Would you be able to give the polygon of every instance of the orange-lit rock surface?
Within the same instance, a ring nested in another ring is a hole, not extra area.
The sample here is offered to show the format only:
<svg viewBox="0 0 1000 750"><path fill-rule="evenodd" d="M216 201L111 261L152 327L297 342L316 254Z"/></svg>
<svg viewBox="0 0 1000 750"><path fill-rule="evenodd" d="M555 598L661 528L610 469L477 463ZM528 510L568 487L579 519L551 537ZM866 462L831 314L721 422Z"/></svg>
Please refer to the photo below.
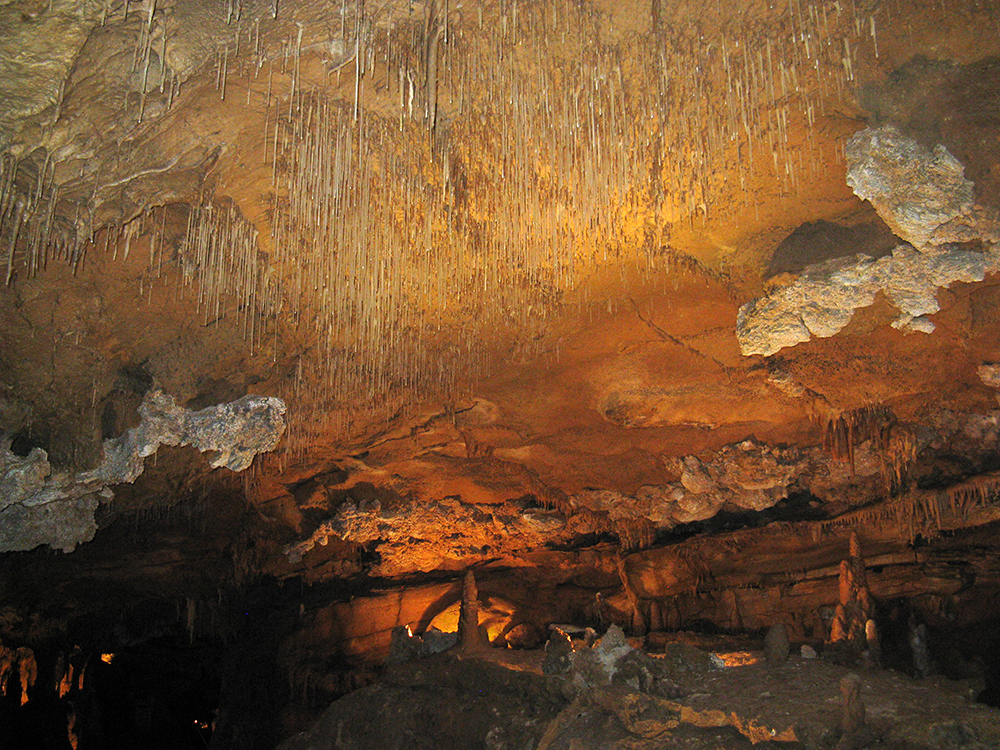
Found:
<svg viewBox="0 0 1000 750"><path fill-rule="evenodd" d="M1000 367L1000 15L990 2L678 2L212 0L0 0L0 643L37 652L45 676L56 653L127 653L168 642L220 649L213 675L217 747L272 747L338 696L375 678L397 628L452 623L465 572L476 571L482 628L495 645L561 625L655 633L686 628L756 633L782 622L794 640L825 641L838 600L837 576L852 530L861 539L886 665L913 672L912 637L922 626L939 673L980 679L1000 696L998 589ZM121 746L139 746L157 731L123 717ZM104 743L82 707L71 732ZM68 704L51 703L46 716L68 716Z"/></svg>

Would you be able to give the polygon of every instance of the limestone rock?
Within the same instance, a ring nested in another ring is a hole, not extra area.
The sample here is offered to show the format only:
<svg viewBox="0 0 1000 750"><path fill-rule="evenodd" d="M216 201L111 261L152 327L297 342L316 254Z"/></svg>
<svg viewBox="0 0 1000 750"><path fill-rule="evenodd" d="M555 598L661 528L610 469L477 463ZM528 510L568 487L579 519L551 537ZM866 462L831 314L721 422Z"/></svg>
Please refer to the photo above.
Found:
<svg viewBox="0 0 1000 750"><path fill-rule="evenodd" d="M92 514L100 503L112 497L110 485L133 482L144 470L144 458L155 453L161 445L190 445L213 454L210 465L239 471L247 468L255 455L275 449L285 427L285 405L280 399L246 396L234 402L192 412L176 405L173 398L159 391L148 393L140 407L141 423L119 437L104 443L105 458L95 469L71 475L67 472L52 473L45 450L33 449L27 457L20 459L5 448L0 453L0 525L0 551L22 551L45 543L70 552L78 543L92 539L97 528Z"/></svg>
<svg viewBox="0 0 1000 750"><path fill-rule="evenodd" d="M703 674L716 669L722 668L724 664L719 658L688 643L677 641L666 643L664 650L664 666L670 676L678 680L691 675Z"/></svg>
<svg viewBox="0 0 1000 750"><path fill-rule="evenodd" d="M21 10L16 4L0 3L0 149L8 146L14 133L24 124L17 121L36 115L57 102L61 93L60 84L67 76L81 47L90 32L100 22L101 4L92 0L54 0L44 14L26 23L21 17Z"/></svg>
<svg viewBox="0 0 1000 750"><path fill-rule="evenodd" d="M905 332L926 333L932 333L935 329L935 324L924 315L913 317L908 315L904 314L890 324L894 328Z"/></svg>
<svg viewBox="0 0 1000 750"><path fill-rule="evenodd" d="M536 509L522 510L514 501L495 504L468 502L457 496L422 501L411 496L403 497L395 494L389 485L380 499L346 500L305 539L289 545L283 550L290 561L295 563L316 546L325 546L332 537L363 545L378 540L381 560L376 573L388 575L404 572L431 570L438 567L457 569L465 567L469 559L476 558L484 547L513 553L545 542L559 540L567 531L566 517L557 510ZM440 533L443 524L447 524L451 537L442 540Z"/></svg>
<svg viewBox="0 0 1000 750"><path fill-rule="evenodd" d="M935 325L925 316L937 312L936 289L956 281L979 281L1000 267L996 250L984 253L965 250L948 244L983 240L990 248L1000 241L1000 218L993 211L974 205L973 183L964 178L962 165L941 144L931 150L889 126L861 131L847 143L848 183L859 197L869 200L896 235L909 244L898 247L890 255L876 259L861 254L809 266L795 282L767 296L741 306L736 331L743 355L768 355L811 339L833 336L846 326L856 309L871 305L880 291L901 311L893 327L908 332L932 333Z"/></svg>
<svg viewBox="0 0 1000 750"><path fill-rule="evenodd" d="M420 653L421 656L428 656L445 651L455 646L458 641L458 632L444 632L433 626L427 629L421 636L422 642Z"/></svg>
<svg viewBox="0 0 1000 750"><path fill-rule="evenodd" d="M716 484L710 476L701 462L695 456L687 456L682 463L684 467L681 476L681 483L686 490L691 493L700 494L708 493L715 489Z"/></svg>
<svg viewBox="0 0 1000 750"><path fill-rule="evenodd" d="M409 629L404 626L398 626L392 629L389 652L386 658L386 664L396 664L414 660L420 656L423 643L421 637L410 633Z"/></svg>
<svg viewBox="0 0 1000 750"><path fill-rule="evenodd" d="M575 650L569 636L559 628L552 627L550 639L546 645L546 657L543 667L543 673L555 677L558 688L566 697L572 697L583 691L611 685L619 671L625 664L631 664L625 675L619 676L618 682L634 683L649 688L653 679L652 669L638 663L648 658L644 654L638 653L629 645L621 628L613 624L594 647L583 647Z"/></svg>
<svg viewBox="0 0 1000 750"><path fill-rule="evenodd" d="M715 516L726 502L716 494L685 494L678 501L675 516L679 523L687 523L704 520Z"/></svg>
<svg viewBox="0 0 1000 750"><path fill-rule="evenodd" d="M594 648L591 650L606 673L609 681L617 669L618 662L633 650L628 644L623 631L618 625L612 625Z"/></svg>
<svg viewBox="0 0 1000 750"><path fill-rule="evenodd" d="M77 544L92 539L97 530L94 514L104 498L92 493L76 497L70 497L34 506L15 503L0 511L0 549L7 551L26 551L44 544L67 553L73 551Z"/></svg>
<svg viewBox="0 0 1000 750"><path fill-rule="evenodd" d="M938 230L955 219L969 213L974 205L973 183L964 178L964 166L940 143L931 149L904 135L891 126L864 129L853 136L846 144L847 182L859 197L870 201L879 214L900 238L920 249L942 243ZM950 237L942 241L962 241Z"/></svg>
<svg viewBox="0 0 1000 750"><path fill-rule="evenodd" d="M727 503L735 507L759 511L773 506L787 496L789 487L808 465L805 458L798 450L780 449L749 439L722 448L709 458L702 460L695 456L687 456L679 461L680 481L661 486L645 484L633 495L607 490L584 490L571 497L572 505L607 514L612 521L646 520L661 528L668 528L677 523L686 523L708 519L717 514Z"/></svg>
<svg viewBox="0 0 1000 750"><path fill-rule="evenodd" d="M981 381L987 386L991 388L1000 389L1000 364L994 363L984 363L977 368L977 373Z"/></svg>
<svg viewBox="0 0 1000 750"><path fill-rule="evenodd" d="M273 397L246 396L236 401L192 412L177 406L172 397L160 391L153 391L147 395L140 407L141 424L115 439L105 441L105 460L91 475L105 483L132 482L142 471L142 459L156 452L160 445L190 445L204 452L212 451L211 465L241 472L249 466L255 455L275 449L284 431L285 402Z"/></svg>
<svg viewBox="0 0 1000 750"><path fill-rule="evenodd" d="M598 643L593 648L584 648L574 651L569 658L570 664L563 686L563 692L568 695L573 695L583 690L610 685L618 670L620 663L634 650L628 645L623 631L616 625L612 625Z"/></svg>
<svg viewBox="0 0 1000 750"><path fill-rule="evenodd" d="M907 245L900 245L889 255L876 260L861 255L838 259L811 267L795 281L765 297L747 303L740 308L737 321L737 335L743 355L771 356L782 349L808 340L813 336L820 338L836 335L849 322L855 310L873 304L876 294L882 292L902 313L893 326L910 331L931 332L934 324L924 316L938 312L937 290L956 281L981 281L987 274L1000 270L1000 255L995 252L984 253L948 247L924 254Z"/></svg>
<svg viewBox="0 0 1000 750"><path fill-rule="evenodd" d="M574 648L570 636L564 631L556 627L550 627L550 636L545 647L546 656L542 668L543 674L550 675L558 675L566 673L571 667Z"/></svg>
<svg viewBox="0 0 1000 750"><path fill-rule="evenodd" d="M44 487L46 479L51 471L46 452L38 448L33 448L27 457L21 459L4 447L0 452L0 510L15 502L23 502L37 493Z"/></svg>
<svg viewBox="0 0 1000 750"><path fill-rule="evenodd" d="M612 684L625 686L632 690L645 693L650 692L656 682L656 674L658 665L646 654L636 649L627 654L618 662L616 671L612 678ZM662 679L659 684L663 684Z"/></svg>
<svg viewBox="0 0 1000 750"><path fill-rule="evenodd" d="M968 416L962 430L966 436L980 443L991 445L1000 440L1000 411L992 411L984 414L972 414Z"/></svg>

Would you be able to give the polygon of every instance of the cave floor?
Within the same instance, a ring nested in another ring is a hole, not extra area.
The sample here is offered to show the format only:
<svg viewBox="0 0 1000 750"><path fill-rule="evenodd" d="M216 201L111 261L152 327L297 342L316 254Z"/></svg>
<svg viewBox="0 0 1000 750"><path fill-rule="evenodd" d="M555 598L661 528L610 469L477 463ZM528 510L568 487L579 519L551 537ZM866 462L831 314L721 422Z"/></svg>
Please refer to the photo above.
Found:
<svg viewBox="0 0 1000 750"><path fill-rule="evenodd" d="M860 730L847 737L839 729L842 711L839 681L853 670L817 658L807 659L795 652L781 665L766 662L762 651L746 650L719 653L730 666L708 670L667 667L670 677L637 687L637 680L615 679L609 684L569 690L563 677L543 673L546 652L488 649L472 657L450 653L387 667L380 681L334 702L311 729L285 742L281 750L389 748L487 748L491 750L569 750L681 748L696 750L735 750L739 748L879 749L904 750L956 748L994 750L1000 746L1000 710L974 702L976 681L932 677L919 681L892 670L858 669L867 719ZM666 660L660 655L647 655L655 673Z"/></svg>

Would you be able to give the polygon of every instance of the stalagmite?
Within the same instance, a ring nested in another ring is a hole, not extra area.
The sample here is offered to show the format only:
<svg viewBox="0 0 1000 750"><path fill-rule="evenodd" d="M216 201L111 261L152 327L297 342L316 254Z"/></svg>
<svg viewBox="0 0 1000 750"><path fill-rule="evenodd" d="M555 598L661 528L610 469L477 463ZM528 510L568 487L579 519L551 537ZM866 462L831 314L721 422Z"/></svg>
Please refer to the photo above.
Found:
<svg viewBox="0 0 1000 750"><path fill-rule="evenodd" d="M848 659L855 659L868 649L868 624L874 614L874 608L865 573L865 565L859 539L855 531L851 531L849 543L849 557L841 561L839 577L839 599L831 629L829 642L833 645L839 644L843 648Z"/></svg>
<svg viewBox="0 0 1000 750"><path fill-rule="evenodd" d="M632 617L632 630L634 635L639 636L644 636L647 630L646 620L642 610L642 604L629 578L624 559L620 553L616 557L617 570L625 593L632 607L633 612Z"/></svg>
<svg viewBox="0 0 1000 750"><path fill-rule="evenodd" d="M188 596L185 601L186 608L185 617L185 628L188 635L188 641L192 644L194 643L197 609L197 600Z"/></svg>
<svg viewBox="0 0 1000 750"><path fill-rule="evenodd" d="M870 664L877 667L881 665L882 657L881 644L876 623L874 619L869 619L865 624L865 630L868 658Z"/></svg>
<svg viewBox="0 0 1000 750"><path fill-rule="evenodd" d="M765 638L765 657L768 662L775 664L779 664L784 663L788 659L790 652L790 646L787 631L784 623L776 623L768 629Z"/></svg>
<svg viewBox="0 0 1000 750"><path fill-rule="evenodd" d="M864 727L866 716L865 706L860 697L862 683L859 676L855 674L850 674L840 679L839 686L841 697L841 713L840 728L843 734L849 737L857 734Z"/></svg>
<svg viewBox="0 0 1000 750"><path fill-rule="evenodd" d="M467 653L479 651L488 645L484 641L479 625L479 611L478 590L474 573L471 569L466 571L463 582L461 605L459 620L459 646L462 651Z"/></svg>

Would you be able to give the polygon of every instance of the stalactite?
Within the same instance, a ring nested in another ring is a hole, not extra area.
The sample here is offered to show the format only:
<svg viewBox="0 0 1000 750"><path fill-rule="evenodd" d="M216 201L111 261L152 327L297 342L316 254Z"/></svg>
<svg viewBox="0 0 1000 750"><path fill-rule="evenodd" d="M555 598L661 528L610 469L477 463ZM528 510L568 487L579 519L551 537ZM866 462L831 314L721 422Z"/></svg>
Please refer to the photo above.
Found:
<svg viewBox="0 0 1000 750"><path fill-rule="evenodd" d="M608 522L608 529L618 536L623 551L634 551L649 548L654 543L656 528L648 519L641 518L616 520Z"/></svg>
<svg viewBox="0 0 1000 750"><path fill-rule="evenodd" d="M955 528L968 523L970 514L978 510L995 506L1000 488L1000 472L993 472L975 477L942 490L921 490L914 487L884 501L845 514L835 519L819 522L819 526L825 531L857 525L880 531L895 531L902 539L912 542L918 535L932 536L943 530Z"/></svg>
<svg viewBox="0 0 1000 750"><path fill-rule="evenodd" d="M945 493L949 503L949 510L963 521L968 520L968 514L974 509L995 505L997 501L997 496L1000 492L1000 472L993 472L977 476L948 488Z"/></svg>
<svg viewBox="0 0 1000 750"><path fill-rule="evenodd" d="M539 354L547 324L570 299L588 316L612 314L618 301L598 294L597 275L613 271L624 287L695 273L663 243L665 220L736 216L738 208L718 200L730 190L726 178L752 185L751 175L769 172L788 191L816 169L816 152L797 139L815 127L824 106L854 78L859 58L877 47L874 16L865 10L796 1L771 11L761 26L706 35L703 29L660 28L656 34L610 43L599 41L602 20L583 3L515 4L490 21L453 24L447 3L430 3L423 18L386 29L372 5L343 3L330 35L353 45L354 92L349 105L307 87L303 77L305 35L302 23L279 21L276 1L269 17L246 20L241 2L229 0L224 17L234 36L216 48L216 84L223 99L231 71L251 81L268 64L264 142L273 184L270 212L273 257L263 257L251 227L235 207L221 199L193 209L187 237L180 248L186 283L197 295L199 313L207 325L237 311L246 339L257 349L267 314L286 305L288 325L312 325L318 344L304 365L320 375L297 387L324 419L339 419L376 393L393 407L420 395L456 392L509 356L482 342L498 333L521 358ZM56 199L49 168L43 168L32 199L14 160L6 154L0 162L0 241L10 283L24 245L28 276L39 272L50 250ZM181 80L166 81L166 28L153 0L147 0L138 28L134 66L141 77L139 120L144 118L153 40L160 42L161 88L172 107ZM849 414L829 430L830 449L853 457L853 447L881 417ZM889 435L886 482L894 493L904 485L909 443ZM367 112L365 91L375 75L384 75L398 113ZM625 229L644 202L656 212L658 237ZM148 280L159 276L163 251L153 223ZM624 545L646 545L649 529L621 527ZM87 245L60 239L60 251L78 264ZM268 62L267 43L284 35L282 59ZM288 90L271 85L289 67ZM438 128L438 109L448 109L448 129ZM125 234L124 257L137 235Z"/></svg>
<svg viewBox="0 0 1000 750"><path fill-rule="evenodd" d="M17 664L15 649L10 649L0 645L0 693L7 694L8 687L10 676L13 672Z"/></svg>
<svg viewBox="0 0 1000 750"><path fill-rule="evenodd" d="M20 705L25 705L29 700L28 690L35 685L38 675L38 667L33 650L28 647L10 648L0 645L0 692L7 696L10 689L10 678L16 669L18 674L20 691Z"/></svg>
<svg viewBox="0 0 1000 750"><path fill-rule="evenodd" d="M26 647L22 647L17 650L17 663L20 680L21 692L21 706L25 705L29 701L28 688L34 686L37 678L37 663L32 649Z"/></svg>
<svg viewBox="0 0 1000 750"><path fill-rule="evenodd" d="M148 0L148 7L146 20L141 29L139 47L142 51L140 101L138 116L138 123L143 122L148 84L148 76L151 59L153 36L153 21L156 5L156 0ZM133 65L134 70L139 65Z"/></svg>
<svg viewBox="0 0 1000 750"><path fill-rule="evenodd" d="M846 412L831 412L824 403L816 403L817 409L814 418L823 428L823 446L827 453L840 460L847 460L854 471L855 448L865 442L870 442L873 450L880 459L880 471L886 495L891 495L905 487L909 470L916 460L917 443L915 435L906 427L897 423L896 417L890 408L883 405L870 405Z"/></svg>
<svg viewBox="0 0 1000 750"><path fill-rule="evenodd" d="M190 212L186 236L179 250L180 261L187 285L196 286L198 305L207 326L230 313L229 303L233 305L232 312L236 313L246 340L254 347L259 346L259 337L263 330L263 320L272 314L280 292L272 288L276 280L268 275L257 239L257 230L244 219L236 206L228 203L220 205L207 204Z"/></svg>

